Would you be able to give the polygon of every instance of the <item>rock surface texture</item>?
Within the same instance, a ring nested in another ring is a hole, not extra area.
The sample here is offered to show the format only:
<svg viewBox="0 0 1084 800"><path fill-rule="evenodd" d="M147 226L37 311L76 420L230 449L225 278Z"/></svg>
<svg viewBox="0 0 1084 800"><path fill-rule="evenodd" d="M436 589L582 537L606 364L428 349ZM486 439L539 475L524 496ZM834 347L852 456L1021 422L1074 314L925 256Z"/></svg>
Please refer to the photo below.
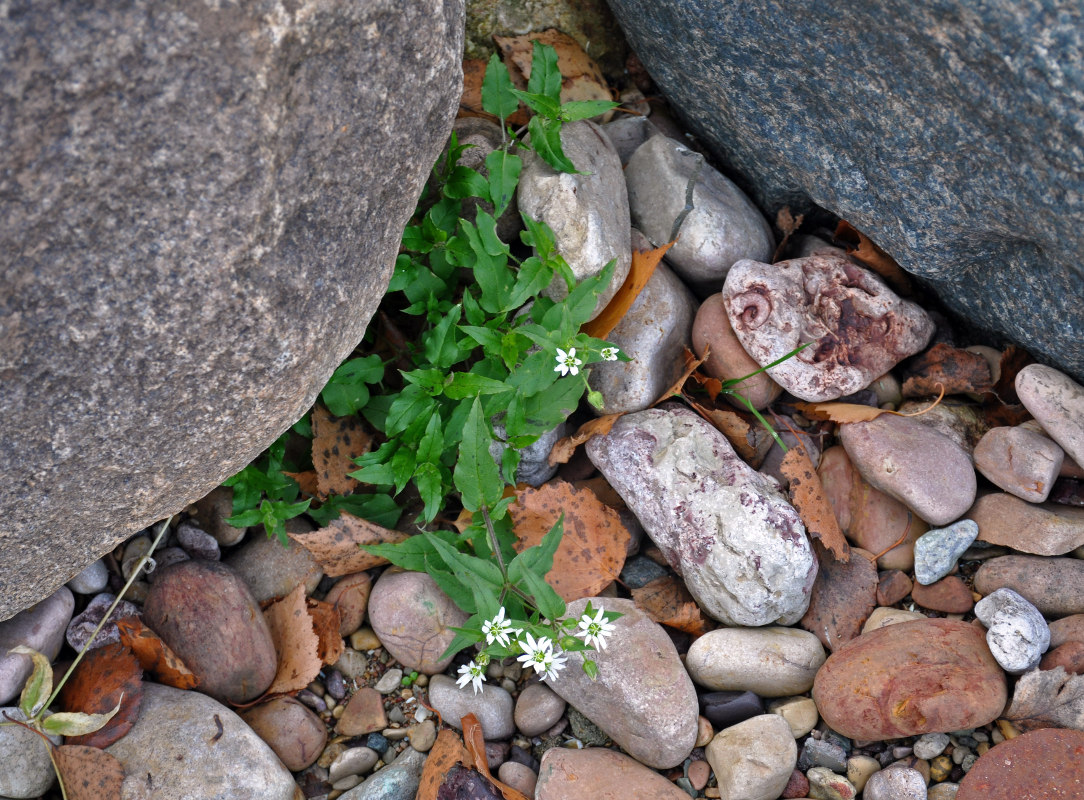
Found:
<svg viewBox="0 0 1084 800"><path fill-rule="evenodd" d="M67 7L19 2L6 8L0 38L0 335L0 403L7 415L0 441L0 506L6 525L0 537L0 619L39 601L133 531L188 505L245 465L307 409L336 366L356 347L390 276L401 230L450 127L461 85L463 0L382 1L352 5L312 0L285 7L268 1L222 6L184 0L168 8L143 0L128 4Z"/></svg>
<svg viewBox="0 0 1084 800"><path fill-rule="evenodd" d="M739 185L757 187L754 199L771 218L785 204L798 214L814 204L846 219L884 248L906 269L923 277L949 306L976 324L1008 337L1081 379L1084 375L1084 305L1084 275L1078 257L1084 246L1084 154L1078 144L1084 109L1078 98L1084 81L1076 55L1084 45L1084 10L999 0L978 6L961 0L931 6L891 0L851 5L829 16L819 7L718 0L612 0L611 6L634 51L694 133L739 177ZM930 153L953 154L929 169ZM849 98L844 109L835 100Z"/></svg>

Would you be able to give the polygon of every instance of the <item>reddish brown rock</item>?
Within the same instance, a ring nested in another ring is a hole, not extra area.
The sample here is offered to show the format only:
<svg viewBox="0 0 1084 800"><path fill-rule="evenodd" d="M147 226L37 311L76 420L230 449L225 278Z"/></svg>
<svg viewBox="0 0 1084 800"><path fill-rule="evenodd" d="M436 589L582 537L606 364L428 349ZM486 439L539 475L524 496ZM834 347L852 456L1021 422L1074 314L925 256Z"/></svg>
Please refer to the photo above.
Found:
<svg viewBox="0 0 1084 800"><path fill-rule="evenodd" d="M876 596L877 606L893 606L911 593L913 586L912 580L903 572L897 569L892 569L879 573Z"/></svg>
<svg viewBox="0 0 1084 800"><path fill-rule="evenodd" d="M318 759L327 741L327 728L317 715L295 698L287 696L275 698L255 707L238 711L239 715L259 737L267 743L287 768L294 772L306 769Z"/></svg>
<svg viewBox="0 0 1084 800"><path fill-rule="evenodd" d="M837 732L855 739L877 740L978 727L995 719L1004 710L1007 694L1005 674L991 655L981 628L956 620L926 619L892 625L865 633L833 653L818 673L812 694L824 722Z"/></svg>
<svg viewBox="0 0 1084 800"><path fill-rule="evenodd" d="M380 731L387 727L388 721L384 708L382 695L371 687L362 687L348 701L343 714L336 726L336 731L342 735L355 736Z"/></svg>
<svg viewBox="0 0 1084 800"><path fill-rule="evenodd" d="M1084 731L1048 728L1027 733L996 745L979 758L961 782L955 800L1073 800L1084 796Z"/></svg>
<svg viewBox="0 0 1084 800"><path fill-rule="evenodd" d="M1084 614L1077 614L1050 622L1049 627L1051 638L1050 647L1055 648L1069 641L1084 642Z"/></svg>
<svg viewBox="0 0 1084 800"><path fill-rule="evenodd" d="M626 800L631 797L640 800L687 800L688 794L661 775L622 753L604 748L591 748L576 750L559 748L548 749L542 759L535 791L535 800L568 800L572 798L590 798L594 800Z"/></svg>
<svg viewBox="0 0 1084 800"><path fill-rule="evenodd" d="M723 295L719 293L708 297L701 305L693 322L692 343L698 357L704 357L705 351L711 348L703 366L704 371L722 381L741 379L761 368L746 352L733 331L725 310ZM755 408L762 409L779 397L783 389L771 379L765 371L754 376L735 387ZM727 400L737 407L745 409L744 404L727 394Z"/></svg>
<svg viewBox="0 0 1084 800"><path fill-rule="evenodd" d="M978 540L1005 546L1024 553L1046 556L1063 555L1084 544L1084 508L1050 503L1037 504L1006 493L995 493L980 497L965 515L979 525Z"/></svg>
<svg viewBox="0 0 1084 800"><path fill-rule="evenodd" d="M911 595L915 603L927 609L954 614L962 614L971 611L974 605L974 601L970 590L962 579L956 576L948 576L930 585L914 584Z"/></svg>
<svg viewBox="0 0 1084 800"><path fill-rule="evenodd" d="M1028 502L1041 503L1047 499L1051 488L1061 469L1065 452L1048 437L1025 426L991 428L983 437L976 446L973 454L976 468L989 480L1005 491Z"/></svg>
<svg viewBox="0 0 1084 800"><path fill-rule="evenodd" d="M782 793L782 798L806 798L809 790L809 782L805 775L799 770L795 769L792 774Z"/></svg>
<svg viewBox="0 0 1084 800"><path fill-rule="evenodd" d="M385 570L372 589L368 605L369 622L380 642L403 667L428 674L442 672L450 664L452 656L442 657L455 636L453 627L462 626L468 618L426 573Z"/></svg>
<svg viewBox="0 0 1084 800"><path fill-rule="evenodd" d="M985 597L1000 588L1011 588L1030 602L1043 614L1052 617L1058 617L1084 613L1084 560L1064 557L1043 557L1027 555L1010 555L991 559L982 564L974 577L974 589Z"/></svg>
<svg viewBox="0 0 1084 800"><path fill-rule="evenodd" d="M1068 641L1047 652L1040 661L1039 669L1044 670L1054 669L1059 666L1063 667L1068 673L1077 674L1084 674L1084 642L1076 641Z"/></svg>
<svg viewBox="0 0 1084 800"><path fill-rule="evenodd" d="M346 638L362 625L371 589L371 579L367 573L362 572L344 576L328 591L324 601L331 604L340 612L340 634Z"/></svg>
<svg viewBox="0 0 1084 800"><path fill-rule="evenodd" d="M871 554L859 548L851 548L849 561L839 562L817 541L814 545L820 566L812 591L808 610L799 623L801 627L812 633L832 651L859 635L863 625L875 607L878 578Z"/></svg>

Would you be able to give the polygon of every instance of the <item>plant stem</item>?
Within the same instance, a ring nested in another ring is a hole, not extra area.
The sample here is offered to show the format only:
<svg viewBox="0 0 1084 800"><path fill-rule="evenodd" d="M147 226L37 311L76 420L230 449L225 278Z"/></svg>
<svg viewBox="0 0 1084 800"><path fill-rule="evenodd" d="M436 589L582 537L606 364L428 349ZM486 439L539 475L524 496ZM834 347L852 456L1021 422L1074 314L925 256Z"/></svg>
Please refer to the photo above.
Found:
<svg viewBox="0 0 1084 800"><path fill-rule="evenodd" d="M509 580L507 570L494 526L488 512L488 507L483 504L480 508L486 528L490 546L493 552L504 581L509 585Z"/></svg>

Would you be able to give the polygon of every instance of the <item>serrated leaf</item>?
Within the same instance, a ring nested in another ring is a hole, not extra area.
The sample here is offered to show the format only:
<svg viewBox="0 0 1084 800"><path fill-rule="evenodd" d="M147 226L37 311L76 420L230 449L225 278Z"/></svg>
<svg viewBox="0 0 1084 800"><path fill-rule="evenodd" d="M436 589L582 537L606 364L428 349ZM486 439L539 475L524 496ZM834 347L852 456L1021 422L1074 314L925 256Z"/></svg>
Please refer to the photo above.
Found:
<svg viewBox="0 0 1084 800"><path fill-rule="evenodd" d="M25 646L19 645L12 648L7 652L30 656L33 663L33 670L24 687L20 696L19 707L27 719L34 717L43 706L52 691L53 681L53 671L49 660L44 654Z"/></svg>
<svg viewBox="0 0 1084 800"><path fill-rule="evenodd" d="M512 201L522 169L522 158L499 148L486 156L485 163L488 171L489 195L494 206L493 215L498 218L502 215Z"/></svg>
<svg viewBox="0 0 1084 800"><path fill-rule="evenodd" d="M559 172L572 173L578 173L576 167L564 154L560 136L561 123L557 121L535 116L528 122L528 129L530 136L530 146L545 162Z"/></svg>
<svg viewBox="0 0 1084 800"><path fill-rule="evenodd" d="M558 57L556 52L553 48L535 41L533 45L531 71L528 86L528 92L544 95L559 103L562 78L558 65Z"/></svg>
<svg viewBox="0 0 1084 800"><path fill-rule="evenodd" d="M451 382L444 387L445 396L455 400L482 395L489 395L512 391L512 388L502 381L471 373L458 372L453 375Z"/></svg>
<svg viewBox="0 0 1084 800"><path fill-rule="evenodd" d="M587 100L585 101L570 101L561 105L559 111L559 118L564 122L568 122L591 118L617 107L620 103L602 100Z"/></svg>
<svg viewBox="0 0 1084 800"><path fill-rule="evenodd" d="M95 732L105 726L119 711L123 700L123 696L113 709L105 714L90 714L79 712L60 712L50 715L42 721L42 730L49 735L80 736Z"/></svg>
<svg viewBox="0 0 1084 800"><path fill-rule="evenodd" d="M504 487L497 466L489 452L489 444L492 440L492 434L482 412L481 401L477 396L473 402L464 427L463 439L458 460L453 473L453 481L460 492L463 505L468 511L477 511L484 505L491 505L500 499Z"/></svg>
<svg viewBox="0 0 1084 800"><path fill-rule="evenodd" d="M558 121L561 108L560 104L553 99L544 95L535 93L513 90L515 96L539 115L551 120Z"/></svg>
<svg viewBox="0 0 1084 800"><path fill-rule="evenodd" d="M489 183L485 177L469 167L458 165L452 169L443 190L445 195L450 198L459 199L470 197L477 197L489 201Z"/></svg>
<svg viewBox="0 0 1084 800"><path fill-rule="evenodd" d="M485 111L496 116L502 120L515 112L518 107L518 100L510 93L513 87L507 67L495 53L491 56L487 65L481 91L482 106Z"/></svg>

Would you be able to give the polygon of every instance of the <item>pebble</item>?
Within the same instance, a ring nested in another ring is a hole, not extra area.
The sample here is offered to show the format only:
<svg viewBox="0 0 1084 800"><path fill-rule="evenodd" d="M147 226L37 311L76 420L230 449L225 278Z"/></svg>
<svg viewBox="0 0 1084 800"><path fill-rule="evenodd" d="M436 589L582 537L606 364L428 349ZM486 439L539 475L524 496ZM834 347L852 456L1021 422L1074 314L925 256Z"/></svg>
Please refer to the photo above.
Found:
<svg viewBox="0 0 1084 800"><path fill-rule="evenodd" d="M344 650L339 659L334 666L335 671L339 672L345 679L350 679L355 680L363 677L369 668L369 657L365 654L347 646Z"/></svg>
<svg viewBox="0 0 1084 800"><path fill-rule="evenodd" d="M192 560L176 564L162 571L149 593L143 608L144 620L200 680L199 689L221 701L242 704L258 698L274 679L277 668L277 657L269 628L254 597L241 577L225 564L211 561Z"/></svg>
<svg viewBox="0 0 1084 800"><path fill-rule="evenodd" d="M881 765L876 759L866 755L850 756L847 763L846 776L858 792L862 792L870 777L881 769Z"/></svg>
<svg viewBox="0 0 1084 800"><path fill-rule="evenodd" d="M924 619L878 628L850 641L834 652L817 674L812 694L824 722L834 731L853 738L875 741L934 732L979 727L997 718L1005 706L1007 691L1005 674L990 653L980 629L965 622L941 619Z"/></svg>
<svg viewBox="0 0 1084 800"><path fill-rule="evenodd" d="M940 755L950 743L949 735L942 733L928 733L921 736L915 743L913 747L914 755L922 759L928 760L933 759Z"/></svg>
<svg viewBox="0 0 1084 800"><path fill-rule="evenodd" d="M1049 622L1051 637L1051 647L1057 647L1068 641L1075 641L1084 643L1084 614L1076 614Z"/></svg>
<svg viewBox="0 0 1084 800"><path fill-rule="evenodd" d="M876 600L879 606L893 606L912 592L914 584L907 574L898 569L890 569L879 573Z"/></svg>
<svg viewBox="0 0 1084 800"><path fill-rule="evenodd" d="M292 776L269 746L261 739L232 711L217 701L199 692L180 690L145 681L139 715L130 732L105 749L119 760L127 775L124 797L146 796L146 786L153 786L155 800L181 800L185 798L208 797L208 787L213 787L216 798L260 798L264 800L294 800L297 787Z"/></svg>
<svg viewBox="0 0 1084 800"><path fill-rule="evenodd" d="M923 613L887 607L879 607L874 609L863 626L862 634L891 625L918 620L927 619Z"/></svg>
<svg viewBox="0 0 1084 800"><path fill-rule="evenodd" d="M903 767L893 767L878 772L871 776L863 792L863 800L927 800L927 791L926 782L920 772L914 769Z"/></svg>
<svg viewBox="0 0 1084 800"><path fill-rule="evenodd" d="M566 421L544 432L530 445L516 449L521 457L516 468L516 483L526 483L537 488L557 474L558 465L551 465L548 461L548 456L556 442L572 433ZM489 452L496 463L501 463L506 445L507 431L498 420L494 425L495 439L491 442ZM597 366L592 368L592 373Z"/></svg>
<svg viewBox="0 0 1084 800"><path fill-rule="evenodd" d="M843 773L847 770L847 752L840 746L830 741L809 738L803 745L799 753L798 768L802 770L807 770L813 767L823 767L834 772Z"/></svg>
<svg viewBox="0 0 1084 800"><path fill-rule="evenodd" d="M176 539L181 548L191 557L217 561L221 558L220 546L217 540L203 529L193 520L186 520L178 525L175 532Z"/></svg>
<svg viewBox="0 0 1084 800"><path fill-rule="evenodd" d="M169 566L190 559L189 553L177 546L169 546L156 551L152 562L148 562L152 568L144 573L149 583L154 583L159 575ZM138 555L124 561L126 571L129 576L142 556Z"/></svg>
<svg viewBox="0 0 1084 800"><path fill-rule="evenodd" d="M532 737L541 735L559 721L565 712L567 704L559 695L543 683L536 683L526 686L515 701L514 718L515 726L523 736Z"/></svg>
<svg viewBox="0 0 1084 800"><path fill-rule="evenodd" d="M957 800L1002 800L1078 798L1084 785L1084 732L1078 730L1047 728L1029 732L991 748L985 755L978 759L963 778L956 796Z"/></svg>
<svg viewBox="0 0 1084 800"><path fill-rule="evenodd" d="M375 650L382 647L382 643L374 631L370 628L366 627L362 627L349 635L350 646L354 649L360 651L368 651Z"/></svg>
<svg viewBox="0 0 1084 800"><path fill-rule="evenodd" d="M412 747L419 752L427 752L432 748L435 743L437 736L436 723L432 720L426 720L416 725L411 727L408 738Z"/></svg>
<svg viewBox="0 0 1084 800"><path fill-rule="evenodd" d="M702 296L718 291L732 266L741 259L770 260L775 238L762 214L734 183L706 163L702 155L665 136L657 135L650 138L633 153L625 170L629 204L633 224L657 246L678 239L667 253L667 259L679 275Z"/></svg>
<svg viewBox="0 0 1084 800"><path fill-rule="evenodd" d="M346 703L344 711L335 728L336 732L343 735L354 737L383 730L388 724L382 694L370 687L363 687L356 691Z"/></svg>
<svg viewBox="0 0 1084 800"><path fill-rule="evenodd" d="M806 776L809 783L809 796L815 800L853 800L857 794L855 787L844 777L835 773L825 767L813 767L806 772Z"/></svg>
<svg viewBox="0 0 1084 800"><path fill-rule="evenodd" d="M975 605L975 615L987 627L986 640L995 659L1009 674L1020 674L1037 666L1043 654L1049 647L1050 636L1048 626L1040 611L1019 594L1011 589L1002 588L983 598Z"/></svg>
<svg viewBox="0 0 1084 800"><path fill-rule="evenodd" d="M439 713L446 724L461 730L461 717L473 712L481 724L485 740L499 740L511 738L515 732L513 717L513 700L510 694L502 688L489 683L483 683L481 692L475 693L472 685L458 686L455 680L445 675L433 675L430 680L429 691L429 704Z"/></svg>
<svg viewBox="0 0 1084 800"><path fill-rule="evenodd" d="M1039 668L1043 670L1053 669L1060 666L1068 673L1077 675L1084 674L1084 642L1069 641L1047 652L1040 661Z"/></svg>
<svg viewBox="0 0 1084 800"><path fill-rule="evenodd" d="M380 759L380 755L374 750L368 747L360 746L342 750L329 765L329 775L328 780L334 783L339 780L350 775L363 775L371 771Z"/></svg>
<svg viewBox="0 0 1084 800"><path fill-rule="evenodd" d="M602 125L602 128L612 142L620 157L622 164L626 165L635 150L652 136L661 133L649 117L636 115L619 115L614 120Z"/></svg>
<svg viewBox="0 0 1084 800"><path fill-rule="evenodd" d="M954 614L963 614L969 612L973 608L974 602L971 591L963 580L957 576L950 575L928 585L924 585L920 583L915 584L911 592L912 599L918 605L931 610Z"/></svg>
<svg viewBox="0 0 1084 800"><path fill-rule="evenodd" d="M934 583L949 574L956 566L957 560L971 545L978 535L979 527L973 520L963 519L945 528L931 530L919 537L915 545L915 572L916 580L919 584L928 585Z"/></svg>
<svg viewBox="0 0 1084 800"><path fill-rule="evenodd" d="M70 620L64 638L77 653L89 645L91 649L120 641L120 634L114 620L141 614L139 607L126 600L121 600L110 617L110 622L106 624L91 643L90 639L97 627L116 598L113 594L103 592L95 596L80 614Z"/></svg>
<svg viewBox="0 0 1084 800"><path fill-rule="evenodd" d="M776 800L787 785L797 762L797 746L786 721L774 714L767 714L750 719L719 732L706 748L706 758L711 765L723 797L747 800Z"/></svg>
<svg viewBox="0 0 1084 800"><path fill-rule="evenodd" d="M403 676L403 670L398 668L393 668L386 671L374 686L375 690L381 694L387 695L398 691L401 685L401 681Z"/></svg>
<svg viewBox="0 0 1084 800"><path fill-rule="evenodd" d="M93 562L72 578L66 584L71 591L78 594L89 595L99 593L106 587L108 580L108 569L103 558Z"/></svg>
<svg viewBox="0 0 1084 800"><path fill-rule="evenodd" d="M5 704L19 696L27 679L33 671L33 663L30 656L10 653L11 649L20 645L28 647L42 653L51 661L57 657L65 640L65 632L72 615L75 602L71 591L66 587L61 587L46 599L6 620L0 622L0 704Z"/></svg>
<svg viewBox="0 0 1084 800"><path fill-rule="evenodd" d="M824 649L815 635L799 629L780 627L758 628L721 628L707 632L692 644L686 656L685 665L692 679L699 684L715 690L738 691L751 691L763 697L776 697L799 694L810 690L817 671L827 658Z"/></svg>
<svg viewBox="0 0 1084 800"><path fill-rule="evenodd" d="M763 700L751 691L719 691L702 694L698 697L701 714L716 728L724 728L765 713Z"/></svg>
<svg viewBox="0 0 1084 800"><path fill-rule="evenodd" d="M27 728L12 724L0 725L0 798L35 798L45 793L55 783L55 775L48 748L39 734ZM5 716L15 720L25 721L26 717L16 706L0 708L0 720ZM49 739L55 744L61 744L61 737L53 736Z"/></svg>
<svg viewBox="0 0 1084 800"><path fill-rule="evenodd" d="M593 438L586 445L587 454L638 518L671 565L683 576L690 593L708 615L728 625L758 626L772 623L789 624L799 620L806 610L818 566L798 514L780 493L776 483L745 465L719 430L688 409L668 403L661 407L622 416L607 435Z"/></svg>
<svg viewBox="0 0 1084 800"><path fill-rule="evenodd" d="M1063 373L1045 365L1031 364L1020 370L1015 379L1015 387L1020 400L1052 439L1060 445L1067 455L1078 464L1084 464L1084 388Z"/></svg>
<svg viewBox="0 0 1084 800"><path fill-rule="evenodd" d="M535 800L569 800L573 798L589 798L593 800L625 800L630 797L639 800L688 800L688 795L661 775L628 756L614 750L599 748L576 750L557 747L547 750L542 758L534 794Z"/></svg>
<svg viewBox="0 0 1084 800"><path fill-rule="evenodd" d="M498 769L498 779L510 787L522 793L530 800L535 797L535 791L538 777L534 770L523 764L512 761L505 761Z"/></svg>
<svg viewBox="0 0 1084 800"><path fill-rule="evenodd" d="M600 273L609 261L617 260L610 286L602 288L596 307L595 315L604 308L627 277L631 263L629 203L620 158L604 132L594 123L584 120L562 125L560 136L565 156L579 169L579 174L558 173L540 158L532 155L525 160L517 193L520 212L531 219L547 223L554 234L556 249L568 264L578 282ZM566 284L559 276L543 294L559 301L568 295Z"/></svg>
<svg viewBox="0 0 1084 800"><path fill-rule="evenodd" d="M451 628L465 625L468 615L459 609L428 574L416 572L397 572L386 569L373 587L368 604L369 620L374 632L387 651L406 669L432 674L443 672L451 662L451 656L440 658L456 635Z"/></svg>
<svg viewBox="0 0 1084 800"><path fill-rule="evenodd" d="M299 584L304 584L307 596L314 591L323 575L322 569L307 549L291 540L287 547L283 547L277 538L270 538L264 535L253 535L223 562L234 570L243 580L259 603L286 596ZM289 530L299 523L291 519L287 524Z"/></svg>
<svg viewBox="0 0 1084 800"><path fill-rule="evenodd" d="M427 754L417 752L412 747L408 747L395 758L395 762L381 769L372 775L361 784L340 795L339 800L414 800L418 791Z"/></svg>
<svg viewBox="0 0 1084 800"><path fill-rule="evenodd" d="M318 759L327 742L327 728L319 717L296 699L288 696L275 698L252 708L239 711L239 716L262 739L267 743L287 768L294 772L304 770Z"/></svg>
<svg viewBox="0 0 1084 800"><path fill-rule="evenodd" d="M761 367L783 358L815 335L814 345L766 370L773 380L799 399L814 402L831 400L860 391L908 356L922 351L934 333L934 323L920 307L895 295L881 279L846 256L829 253L818 254L768 265L767 259L737 261L727 274L723 292L728 317L740 343Z"/></svg>
<svg viewBox="0 0 1084 800"><path fill-rule="evenodd" d="M807 798L809 791L809 781L800 770L794 768L781 796L783 798Z"/></svg>
<svg viewBox="0 0 1084 800"><path fill-rule="evenodd" d="M151 538L145 534L136 536L129 540L124 547L121 563L122 575L126 580L130 578L142 558L150 552L152 543ZM144 571L144 575L152 574L158 568L153 564L148 562ZM161 551L155 556L155 563L161 559Z"/></svg>
<svg viewBox="0 0 1084 800"><path fill-rule="evenodd" d="M698 717L698 731L695 743L695 747L700 748L704 747L714 737L715 733L711 722L702 715Z"/></svg>
<svg viewBox="0 0 1084 800"><path fill-rule="evenodd" d="M810 697L791 697L777 699L770 702L768 706L768 712L781 716L789 725L793 736L798 739L808 734L819 723L819 714L815 703Z"/></svg>
<svg viewBox="0 0 1084 800"><path fill-rule="evenodd" d="M840 426L840 439L852 462L864 479L876 488L899 500L930 525L946 525L956 520L970 508L976 496L977 483L974 469L968 454L950 439L929 427L909 418L886 414L870 421L844 424Z"/></svg>
<svg viewBox="0 0 1084 800"><path fill-rule="evenodd" d="M1084 560L1066 557L1042 557L1026 555L1007 555L985 561L975 574L973 584L976 591L983 595L988 595L1001 588L1011 588L1030 602L1045 616L1057 617L1084 613Z"/></svg>
<svg viewBox="0 0 1084 800"><path fill-rule="evenodd" d="M702 760L695 760L688 765L687 772L687 778L692 788L699 793L706 785L711 776L711 768L709 762Z"/></svg>
<svg viewBox="0 0 1084 800"><path fill-rule="evenodd" d="M975 520L979 528L979 540L998 545L1004 545L1023 553L1046 556L1057 556L1067 554L1084 544L1084 508L1051 503L1036 504L1005 493L993 493L978 499L968 515Z"/></svg>
<svg viewBox="0 0 1084 800"><path fill-rule="evenodd" d="M340 578L324 597L324 601L332 605L338 610L340 617L340 636L348 637L359 629L364 619L372 586L371 579L367 573L361 572L346 575Z"/></svg>
<svg viewBox="0 0 1084 800"><path fill-rule="evenodd" d="M760 366L746 352L734 333L726 313L722 293L717 293L704 300L697 311L693 323L691 337L693 347L699 359L708 356L701 367L707 374L724 382L743 378L759 370ZM758 409L762 409L777 399L782 392L782 388L770 378L766 372L759 373L735 386L734 390ZM731 405L744 410L746 406L731 393L724 396Z"/></svg>
<svg viewBox="0 0 1084 800"><path fill-rule="evenodd" d="M630 308L607 337L608 341L629 357L630 361L602 361L591 367L588 380L589 388L601 393L604 405L594 413L607 414L639 411L653 405L682 374L684 367L683 353L690 347L690 335L696 303L692 293L664 263L659 263ZM642 249L651 249L646 243Z"/></svg>
<svg viewBox="0 0 1084 800"><path fill-rule="evenodd" d="M930 786L927 791L927 800L954 800L957 796L959 788L959 784L946 782Z"/></svg>
<svg viewBox="0 0 1084 800"><path fill-rule="evenodd" d="M233 515L233 490L229 487L219 486L193 505L194 517L200 527L214 537L220 546L232 546L241 541L246 532L246 528L237 528L227 524L224 520Z"/></svg>
<svg viewBox="0 0 1084 800"><path fill-rule="evenodd" d="M954 765L952 760L949 756L941 755L932 759L930 763L930 772L931 780L937 782L945 780L950 774Z"/></svg>
<svg viewBox="0 0 1084 800"><path fill-rule="evenodd" d="M1064 451L1051 439L1024 426L991 428L976 445L973 455L976 469L993 483L1006 492L1030 503L1040 503L1046 500L1062 466Z"/></svg>

